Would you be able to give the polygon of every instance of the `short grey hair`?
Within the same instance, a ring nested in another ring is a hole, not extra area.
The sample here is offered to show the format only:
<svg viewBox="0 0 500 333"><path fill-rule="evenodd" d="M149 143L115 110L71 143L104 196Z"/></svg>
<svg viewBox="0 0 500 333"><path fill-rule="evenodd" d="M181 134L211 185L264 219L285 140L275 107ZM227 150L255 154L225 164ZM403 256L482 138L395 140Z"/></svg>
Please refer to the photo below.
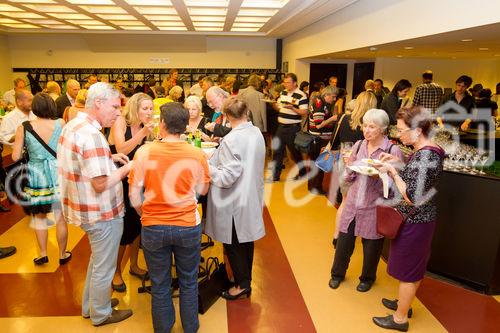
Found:
<svg viewBox="0 0 500 333"><path fill-rule="evenodd" d="M384 131L388 128L389 124L389 117L386 111L379 109L371 109L367 111L363 117L363 124L365 124L368 122L372 122L376 124L378 126Z"/></svg>
<svg viewBox="0 0 500 333"><path fill-rule="evenodd" d="M212 94L220 96L222 95L224 98L228 98L230 96L229 93L218 86L211 86L207 91L207 95L210 91L210 94Z"/></svg>
<svg viewBox="0 0 500 333"><path fill-rule="evenodd" d="M202 103L199 97L195 95L190 95L192 96L187 97L184 103L184 107L187 109L189 106L190 105L196 105L200 111L201 113L202 109Z"/></svg>
<svg viewBox="0 0 500 333"><path fill-rule="evenodd" d="M172 87L169 91L169 95L173 100L174 95L176 95L180 97L182 96L183 90L181 87L176 85L177 86Z"/></svg>
<svg viewBox="0 0 500 333"><path fill-rule="evenodd" d="M89 109L93 108L96 100L108 100L112 98L119 98L120 94L118 90L116 90L113 86L108 83L102 82L98 82L89 87L85 104L85 108Z"/></svg>
<svg viewBox="0 0 500 333"><path fill-rule="evenodd" d="M327 95L333 95L337 96L339 91L339 89L337 87L327 86L322 90L321 95L321 97L325 97Z"/></svg>

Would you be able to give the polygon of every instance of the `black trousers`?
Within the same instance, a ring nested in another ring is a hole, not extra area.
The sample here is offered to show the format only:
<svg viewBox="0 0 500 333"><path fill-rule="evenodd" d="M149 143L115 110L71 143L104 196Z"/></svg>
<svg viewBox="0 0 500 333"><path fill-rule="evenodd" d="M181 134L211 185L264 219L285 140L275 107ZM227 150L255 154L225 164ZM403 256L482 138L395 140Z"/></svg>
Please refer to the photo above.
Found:
<svg viewBox="0 0 500 333"><path fill-rule="evenodd" d="M254 242L239 243L236 232L235 226L233 220L232 231L232 244L223 244L232 269L236 285L243 289L247 289L251 287L252 273L254 250Z"/></svg>
<svg viewBox="0 0 500 333"><path fill-rule="evenodd" d="M313 176L309 178L308 183L308 190L312 190L323 191L322 186L324 175L323 171L316 167L315 161L321 152L321 149L325 147L328 144L329 140L320 139L318 138L312 145L311 150L309 154L310 162L310 171Z"/></svg>
<svg viewBox="0 0 500 333"><path fill-rule="evenodd" d="M274 164L273 175L273 179L279 180L282 168L283 161L287 146L295 163L299 164L302 160L301 153L297 150L294 144L295 136L300 130L300 124L288 125L279 124L275 136L275 141L277 138L280 142L276 145L277 147L273 151L273 160ZM303 167L299 169L299 175L305 175L305 170Z"/></svg>
<svg viewBox="0 0 500 333"><path fill-rule="evenodd" d="M356 222L354 219L350 225L347 233L340 232L338 237L334 260L331 272L331 278L336 279L343 280L345 276L355 245L355 238L354 231ZM372 239L362 239L363 251L363 264L361 277L359 277L360 281L372 283L376 280L376 273L378 264L383 247L384 239L370 240Z"/></svg>

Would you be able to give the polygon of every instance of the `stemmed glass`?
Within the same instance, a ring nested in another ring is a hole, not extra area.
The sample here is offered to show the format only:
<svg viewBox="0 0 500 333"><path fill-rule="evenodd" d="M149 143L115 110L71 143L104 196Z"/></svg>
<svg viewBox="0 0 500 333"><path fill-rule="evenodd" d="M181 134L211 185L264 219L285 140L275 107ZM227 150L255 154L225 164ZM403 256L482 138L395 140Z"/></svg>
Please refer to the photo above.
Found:
<svg viewBox="0 0 500 333"><path fill-rule="evenodd" d="M484 168L486 163L489 159L489 156L487 152L482 152L480 153L479 154L479 161L481 164L481 169L479 173L479 174L483 175L487 173L484 172Z"/></svg>
<svg viewBox="0 0 500 333"><path fill-rule="evenodd" d="M340 148L341 154L345 162L351 156L352 152L353 144L354 146L353 142L342 142Z"/></svg>

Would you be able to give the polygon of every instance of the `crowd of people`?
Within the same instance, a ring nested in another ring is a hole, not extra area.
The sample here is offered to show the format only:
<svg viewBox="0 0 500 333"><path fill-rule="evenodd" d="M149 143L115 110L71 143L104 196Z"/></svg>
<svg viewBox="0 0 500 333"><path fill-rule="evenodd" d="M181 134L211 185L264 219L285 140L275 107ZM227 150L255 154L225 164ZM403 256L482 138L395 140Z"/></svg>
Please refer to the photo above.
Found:
<svg viewBox="0 0 500 333"><path fill-rule="evenodd" d="M396 238L391 241L387 273L400 281L398 299L381 299L384 306L395 311L394 315L373 318L374 323L381 327L406 331L412 311L411 304L425 272L436 219L436 207L432 193L439 180L445 151L432 141L432 129L446 123L445 117L436 117L435 112L444 102L453 101L472 115L458 125L465 131L473 126L472 110L481 107L496 116L500 83L495 94L477 84L467 93L473 79L463 75L456 80L456 91L446 97L430 71L422 73L423 82L415 88L413 102L408 97L413 84L402 78L390 92L380 79L366 81L364 90L347 104L345 89L338 87L337 77L330 77L328 84L299 82L295 73L286 73L278 83L256 72L242 82L233 77L202 78L185 93L177 70L172 69L161 85L152 78L132 94L119 81L112 85L91 74L82 89L78 81L71 79L66 82L64 95L56 81L48 82L45 91L31 95L23 79L15 79L14 89L4 94L4 103L15 108L3 117L0 127L0 139L4 145L13 145L12 160L27 162L27 182L15 189L4 187L6 174L2 166L0 199L4 200L7 192L15 197L30 218L38 242L39 256L33 259L35 265L47 264L47 227L56 226L60 265L68 264L73 254L67 250L68 223L79 226L88 236L91 252L82 300L82 316L98 326L119 322L133 315L130 309L117 310L118 300L110 297L110 290L124 293L127 289L121 272L126 248L130 250L130 275L152 282L152 317L155 332L169 332L175 321L171 290L173 258L180 287L180 310L182 325L186 333L199 330L198 309L198 272L202 232L222 243L233 285L220 295L229 301L251 296L254 242L266 235L262 215L265 182L280 182L287 150L296 167L296 174L287 180L308 179L308 190L314 194L325 195L324 174L313 162L326 148L336 150L343 144L353 143L352 150L343 156L338 188L333 189L338 208L332 244L336 247L329 286L338 289L345 278L357 236L362 238L363 261L358 292L367 292L374 284L384 239L377 231L376 208L384 198L382 177L357 173L349 168L366 160L376 160L374 167L390 178L392 203L406 218ZM314 138L306 155L296 147L296 136L301 132L308 133ZM188 142L194 137L219 147L207 153ZM264 179L266 150L272 154L270 178ZM0 259L15 254L16 248L12 246L0 248ZM141 244L148 267L139 267L138 258ZM411 156L404 155L398 144L414 147ZM1 201L1 211L10 209ZM54 212L55 222L46 216Z"/></svg>

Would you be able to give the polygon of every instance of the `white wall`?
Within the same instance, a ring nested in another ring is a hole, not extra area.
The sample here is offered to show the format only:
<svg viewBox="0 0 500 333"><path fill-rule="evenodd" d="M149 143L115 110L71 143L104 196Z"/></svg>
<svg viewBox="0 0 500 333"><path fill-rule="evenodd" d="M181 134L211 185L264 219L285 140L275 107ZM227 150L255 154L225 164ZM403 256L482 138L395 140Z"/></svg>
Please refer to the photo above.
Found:
<svg viewBox="0 0 500 333"><path fill-rule="evenodd" d="M391 89L397 81L404 78L409 80L414 87L422 82L421 76L424 71L430 68L434 73L434 81L444 87L454 88L456 79L461 75L466 75L471 76L473 80L473 84L480 83L486 88L490 88L494 93L496 84L500 81L500 60L481 60L437 59L396 58L395 58L376 58L374 78L380 78L384 81L384 85ZM412 89L411 94L413 93L414 89Z"/></svg>
<svg viewBox="0 0 500 333"><path fill-rule="evenodd" d="M13 88L13 83L11 79L12 75L11 64L8 48L7 37L3 35L0 35L0 93L2 93Z"/></svg>
<svg viewBox="0 0 500 333"><path fill-rule="evenodd" d="M169 52L169 44L164 42L167 37L159 35L149 37L148 43L140 42L141 36L131 36L127 41L127 48L121 47L118 52L114 52L108 47L81 35L8 35L8 50L11 66L17 68L41 67L56 68L66 67L97 68L276 68L276 39L255 37L206 37L201 44L199 36L192 38L193 42L200 42L200 47L185 47L189 52L182 52L182 47L175 46L175 52ZM166 64L155 64L150 62L150 58L167 58L170 62ZM157 43L161 43L166 51L159 52ZM140 45L139 49L134 45ZM189 40L190 36L184 37ZM48 50L52 51L50 56ZM123 38L119 36L115 38Z"/></svg>
<svg viewBox="0 0 500 333"><path fill-rule="evenodd" d="M361 0L285 38L283 42L283 61L288 61L290 65L290 71L295 71L296 60L314 56L403 40L499 22L500 18L500 1L486 0L479 0L473 3L468 0Z"/></svg>

